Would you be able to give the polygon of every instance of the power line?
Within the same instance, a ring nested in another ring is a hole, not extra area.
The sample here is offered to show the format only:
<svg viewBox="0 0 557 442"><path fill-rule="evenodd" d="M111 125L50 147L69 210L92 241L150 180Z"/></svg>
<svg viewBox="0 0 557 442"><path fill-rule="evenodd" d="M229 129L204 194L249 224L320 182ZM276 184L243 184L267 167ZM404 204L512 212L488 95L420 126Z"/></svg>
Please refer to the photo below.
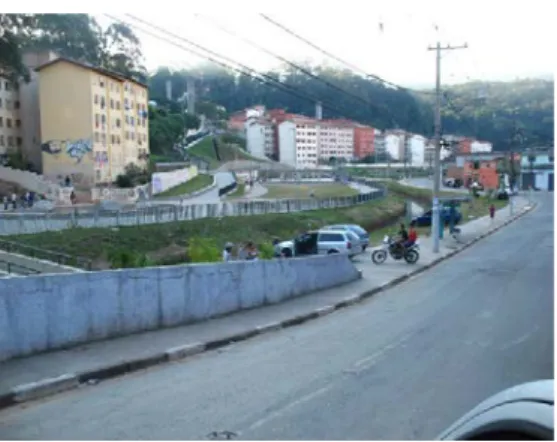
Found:
<svg viewBox="0 0 557 442"><path fill-rule="evenodd" d="M243 41L247 44L281 61L298 70L311 78L312 78L347 96L349 96L373 108L380 110L385 110L389 115L392 124L394 124L394 118L390 110L385 107L374 104L365 99L346 90L314 74L308 70L271 51L252 41L245 37L243 37L226 28L205 16L196 13L196 16L201 17L214 26L227 34Z"/></svg>
<svg viewBox="0 0 557 442"><path fill-rule="evenodd" d="M434 95L434 92L426 91L421 91L408 88L384 79L378 75L370 74L353 64L344 60L320 47L288 28L284 25L271 18L265 14L261 13L259 15L267 21L277 27L325 55L348 67L354 71L360 72L367 77L374 79L382 83L410 93L416 93L428 95Z"/></svg>
<svg viewBox="0 0 557 442"><path fill-rule="evenodd" d="M341 115L344 113L335 106L330 104L326 101L302 92L291 86L281 82L268 75L258 72L251 68L205 48L187 39L177 36L154 25L148 24L142 20L128 14L132 18L156 29L165 34L170 35L177 39L186 41L187 43L200 48L205 51L214 54L218 57L226 60L230 60L230 63L243 67L241 69L233 66L184 46L169 39L153 33L140 27L110 15L111 14L103 14L115 21L125 24L157 39L166 42L187 52L231 70L248 76L263 84L273 87L286 93L311 102L320 102L325 107Z"/></svg>

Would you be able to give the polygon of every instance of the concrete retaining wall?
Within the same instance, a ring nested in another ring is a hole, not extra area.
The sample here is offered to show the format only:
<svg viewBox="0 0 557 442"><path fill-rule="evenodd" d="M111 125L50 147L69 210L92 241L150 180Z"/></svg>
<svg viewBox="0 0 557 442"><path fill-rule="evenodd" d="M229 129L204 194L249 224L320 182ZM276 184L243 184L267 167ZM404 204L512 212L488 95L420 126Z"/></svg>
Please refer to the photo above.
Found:
<svg viewBox="0 0 557 442"><path fill-rule="evenodd" d="M55 275L33 276L22 278L0 279L0 361L44 351L63 348L96 340L106 339L138 332L191 323L241 310L278 302L359 279L360 274L345 254L306 258L235 262L226 264L202 264Z"/></svg>
<svg viewBox="0 0 557 442"><path fill-rule="evenodd" d="M0 214L0 235L35 233L46 231L57 231L75 227L82 227L87 228L98 227L128 226L161 223L228 216L240 216L257 215L271 213L292 213L311 210L349 207L383 197L386 191L382 189L372 192L353 196L321 199L273 200L237 202L225 202L209 204L196 204L179 206L173 205L153 206L135 210L123 211L109 211L99 210L95 212L64 214L51 213L45 214L20 213L6 214Z"/></svg>

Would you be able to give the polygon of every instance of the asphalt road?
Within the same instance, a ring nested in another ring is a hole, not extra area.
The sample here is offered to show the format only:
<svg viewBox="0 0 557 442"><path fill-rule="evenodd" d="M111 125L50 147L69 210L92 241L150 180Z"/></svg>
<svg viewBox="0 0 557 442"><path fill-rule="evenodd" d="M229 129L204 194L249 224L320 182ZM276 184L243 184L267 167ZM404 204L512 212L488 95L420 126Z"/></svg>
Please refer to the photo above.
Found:
<svg viewBox="0 0 557 442"><path fill-rule="evenodd" d="M242 439L431 439L483 399L505 388L531 380L553 378L553 195L538 195L544 202L535 211L449 260L395 288L372 297L369 301L305 324L257 338L191 360L166 365L77 390L0 413L0 436L9 439L200 439L214 431L233 431Z"/></svg>

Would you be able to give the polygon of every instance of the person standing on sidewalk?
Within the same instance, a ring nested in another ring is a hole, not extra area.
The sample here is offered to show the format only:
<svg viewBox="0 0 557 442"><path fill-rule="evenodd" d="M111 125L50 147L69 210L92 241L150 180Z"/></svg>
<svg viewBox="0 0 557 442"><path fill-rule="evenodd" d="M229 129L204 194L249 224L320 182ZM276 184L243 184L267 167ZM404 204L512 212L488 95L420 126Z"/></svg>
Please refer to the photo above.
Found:
<svg viewBox="0 0 557 442"><path fill-rule="evenodd" d="M495 213L495 208L494 204L490 204L492 205L489 208L490 220L493 225Z"/></svg>

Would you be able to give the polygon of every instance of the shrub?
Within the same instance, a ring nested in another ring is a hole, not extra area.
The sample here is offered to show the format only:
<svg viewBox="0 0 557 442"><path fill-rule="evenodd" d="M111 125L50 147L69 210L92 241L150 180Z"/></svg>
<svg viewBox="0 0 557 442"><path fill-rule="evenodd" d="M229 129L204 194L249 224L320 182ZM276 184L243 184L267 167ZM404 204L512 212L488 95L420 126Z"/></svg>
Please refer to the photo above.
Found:
<svg viewBox="0 0 557 442"><path fill-rule="evenodd" d="M271 244L267 243L263 243L259 248L259 258L264 259L272 259L274 256L274 248Z"/></svg>
<svg viewBox="0 0 557 442"><path fill-rule="evenodd" d="M221 256L220 249L213 240L206 238L193 238L189 240L187 252L188 257L190 262L194 263L211 262L217 262L221 260Z"/></svg>

